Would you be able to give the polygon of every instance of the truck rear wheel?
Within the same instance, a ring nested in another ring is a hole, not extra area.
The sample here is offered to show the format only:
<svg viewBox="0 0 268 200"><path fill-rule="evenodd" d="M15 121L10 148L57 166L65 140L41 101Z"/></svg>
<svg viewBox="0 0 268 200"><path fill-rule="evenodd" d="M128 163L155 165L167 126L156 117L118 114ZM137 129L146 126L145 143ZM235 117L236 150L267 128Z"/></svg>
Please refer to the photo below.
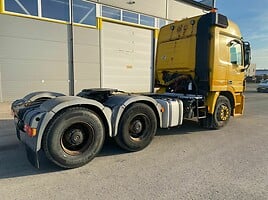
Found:
<svg viewBox="0 0 268 200"><path fill-rule="evenodd" d="M122 148L129 151L138 151L143 149L148 146L151 142L156 132L157 126L157 120L154 111L148 106L142 103L136 103L127 109L123 115L119 123L119 128L118 133L115 138L116 143Z"/></svg>
<svg viewBox="0 0 268 200"><path fill-rule="evenodd" d="M79 167L87 163L92 160L101 149L104 141L105 135L104 125L99 117L92 111L85 108L74 107L66 110L57 116L52 122L49 126L44 135L42 140L43 144L43 149L47 157L53 162L57 165L63 168L72 168Z"/></svg>
<svg viewBox="0 0 268 200"><path fill-rule="evenodd" d="M214 113L212 114L208 114L207 118L203 119L201 119L200 123L204 128L213 129L219 129L226 125L228 122L230 118L231 112L231 107L230 102L228 98L224 96L219 96L216 103Z"/></svg>

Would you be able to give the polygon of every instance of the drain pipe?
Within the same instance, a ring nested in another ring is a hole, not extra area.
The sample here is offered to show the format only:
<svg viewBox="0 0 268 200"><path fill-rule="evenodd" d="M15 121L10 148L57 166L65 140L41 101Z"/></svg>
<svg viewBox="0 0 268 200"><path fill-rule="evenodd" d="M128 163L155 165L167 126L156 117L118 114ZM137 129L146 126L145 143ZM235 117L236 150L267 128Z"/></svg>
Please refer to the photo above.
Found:
<svg viewBox="0 0 268 200"><path fill-rule="evenodd" d="M69 1L70 5L69 8L70 18L70 22L68 25L68 61L68 67L69 81L68 79L69 87L69 95L73 96L74 94L74 49L74 38L73 21L73 0L71 0Z"/></svg>
<svg viewBox="0 0 268 200"><path fill-rule="evenodd" d="M216 0L212 0L212 5L213 9L216 9Z"/></svg>

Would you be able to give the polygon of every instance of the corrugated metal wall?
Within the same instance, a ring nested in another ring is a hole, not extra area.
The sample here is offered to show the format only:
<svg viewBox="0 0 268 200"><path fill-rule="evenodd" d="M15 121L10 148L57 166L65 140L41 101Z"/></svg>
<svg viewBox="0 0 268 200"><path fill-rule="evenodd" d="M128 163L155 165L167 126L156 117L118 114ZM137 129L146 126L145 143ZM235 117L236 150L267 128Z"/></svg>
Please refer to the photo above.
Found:
<svg viewBox="0 0 268 200"><path fill-rule="evenodd" d="M175 20L179 20L188 17L192 17L198 15L204 14L204 11L198 8L194 7L190 7L189 4L187 4L180 2L172 0L167 0L167 18L170 19Z"/></svg>
<svg viewBox="0 0 268 200"><path fill-rule="evenodd" d="M8 101L22 96L29 92L37 90L46 90L48 89L66 93L68 90L68 73L66 69L68 69L67 34L67 30L66 25L57 24L48 22L17 17L5 15L0 15L0 23L1 27L0 32L0 54L2 89L2 101Z"/></svg>
<svg viewBox="0 0 268 200"><path fill-rule="evenodd" d="M0 33L0 93L0 101L11 101L17 98L21 97L30 92L44 90L56 91L69 94L68 71L68 42L67 25L6 15L0 15L0 22L1 26ZM80 27L74 27L74 52L75 74L75 89L77 93L81 88L100 87L99 35L98 30Z"/></svg>
<svg viewBox="0 0 268 200"><path fill-rule="evenodd" d="M82 27L74 27L74 64L75 86L75 93L78 93L81 89L86 88L96 88L100 87L100 48L99 31L95 29L86 28Z"/></svg>
<svg viewBox="0 0 268 200"><path fill-rule="evenodd" d="M152 68L153 63L152 59L153 51L153 31L151 30L134 27L123 25L107 22L103 23L102 38L102 52L103 56L102 67L102 86L107 88L108 87L114 88L128 92L150 92L151 88L152 76Z"/></svg>

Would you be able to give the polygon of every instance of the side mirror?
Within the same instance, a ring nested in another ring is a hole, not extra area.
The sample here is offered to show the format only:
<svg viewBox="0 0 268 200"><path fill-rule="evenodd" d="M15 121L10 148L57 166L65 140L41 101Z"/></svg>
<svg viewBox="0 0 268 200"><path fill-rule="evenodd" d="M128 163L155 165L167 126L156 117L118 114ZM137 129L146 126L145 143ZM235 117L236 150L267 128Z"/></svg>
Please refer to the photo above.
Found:
<svg viewBox="0 0 268 200"><path fill-rule="evenodd" d="M248 42L243 42L244 56L244 64L245 68L248 68L250 66L251 60L251 50L250 43Z"/></svg>

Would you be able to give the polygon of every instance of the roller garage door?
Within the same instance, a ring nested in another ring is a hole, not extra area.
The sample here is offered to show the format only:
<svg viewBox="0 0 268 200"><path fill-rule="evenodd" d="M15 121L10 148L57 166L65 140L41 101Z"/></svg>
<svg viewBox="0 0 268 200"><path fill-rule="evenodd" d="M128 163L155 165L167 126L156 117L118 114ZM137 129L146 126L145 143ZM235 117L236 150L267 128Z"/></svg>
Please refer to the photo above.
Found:
<svg viewBox="0 0 268 200"><path fill-rule="evenodd" d="M117 88L117 89L129 92L149 92L152 86L151 81L152 83L153 55L153 31L146 29L108 22L104 22L102 31L101 35L102 79L102 87L109 88Z"/></svg>

